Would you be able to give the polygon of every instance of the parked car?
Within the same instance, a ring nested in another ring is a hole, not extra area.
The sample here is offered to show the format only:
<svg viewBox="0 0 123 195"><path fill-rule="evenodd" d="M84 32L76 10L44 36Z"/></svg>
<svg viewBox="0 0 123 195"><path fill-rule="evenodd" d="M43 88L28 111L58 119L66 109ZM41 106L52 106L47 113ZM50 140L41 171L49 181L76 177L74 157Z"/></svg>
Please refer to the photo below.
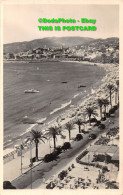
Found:
<svg viewBox="0 0 123 195"><path fill-rule="evenodd" d="M102 130L105 129L105 124L101 124L97 127Z"/></svg>
<svg viewBox="0 0 123 195"><path fill-rule="evenodd" d="M81 134L77 134L75 140L75 141L79 141L84 138L83 137Z"/></svg>
<svg viewBox="0 0 123 195"><path fill-rule="evenodd" d="M90 134L88 138L91 140L92 139L96 139L97 136L94 134Z"/></svg>

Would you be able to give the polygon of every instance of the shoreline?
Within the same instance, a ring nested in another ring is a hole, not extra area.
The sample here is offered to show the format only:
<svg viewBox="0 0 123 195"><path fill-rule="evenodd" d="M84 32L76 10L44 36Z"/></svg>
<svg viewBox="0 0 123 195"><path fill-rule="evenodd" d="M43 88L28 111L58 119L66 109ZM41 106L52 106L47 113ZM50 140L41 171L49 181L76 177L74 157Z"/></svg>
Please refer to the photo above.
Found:
<svg viewBox="0 0 123 195"><path fill-rule="evenodd" d="M51 119L47 120L49 119L44 120L45 123L46 121L46 126L47 126L47 123L51 124L52 122L57 120L58 117L59 119L59 114L60 112L60 117L65 117L71 113L72 112L74 112L76 107L81 106L83 106L80 104L83 104L84 99L89 98L90 98L93 93L91 93L93 92L89 90L91 89L87 89L86 94L86 96L81 92L77 94L75 94L72 98L72 100L75 100L75 103L73 106L73 108L70 107L71 103L73 102L70 102L70 104L62 107L62 106L53 110L51 115ZM107 76L111 71L111 70L109 71L110 68L109 67L113 65L111 64L100 64L95 63L96 65L101 67L105 69L105 76L103 76L103 78L97 82L92 85L94 85L92 89L95 88L94 92L98 91L98 87L99 89L104 83L104 81ZM26 134L28 134L32 127L36 126L36 124L32 124L34 125L30 125L29 128L26 129L26 132L22 133L23 135L18 136L17 139L22 138L26 136ZM13 144L13 143L8 144L9 146L5 148L7 149L9 148L10 149ZM81 64L85 63L84 64L86 63L84 62L77 62ZM76 63L73 61L64 61L67 62L72 62ZM42 129L45 128L45 126L42 126ZM91 63L87 62L88 65L91 65L89 64ZM75 99L77 99L75 98L80 99L76 101ZM69 101L70 100L66 101L69 102ZM113 67L115 66L114 64ZM39 121L41 120L40 118ZM80 97L81 96L83 97ZM54 111L55 110L57 111Z"/></svg>

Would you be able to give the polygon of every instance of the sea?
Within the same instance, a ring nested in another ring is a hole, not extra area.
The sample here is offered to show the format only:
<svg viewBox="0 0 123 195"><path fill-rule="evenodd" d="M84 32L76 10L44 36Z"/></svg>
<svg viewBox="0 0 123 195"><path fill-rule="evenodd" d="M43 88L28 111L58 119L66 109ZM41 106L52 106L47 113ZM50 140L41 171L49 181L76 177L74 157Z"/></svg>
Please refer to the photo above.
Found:
<svg viewBox="0 0 123 195"><path fill-rule="evenodd" d="M71 105L74 105L83 98L86 97L87 93L91 90L97 85L99 85L99 81L105 76L106 72L102 67L93 65L76 62L59 62L54 61L54 62L23 63L17 62L11 63L13 62L3 63L3 81L4 103L4 147L8 147L11 143L18 139L25 134L31 125L29 123L34 123L37 121L44 121L51 120L55 117L60 115L64 110L70 108ZM25 93L25 90L29 90L34 89L39 91L39 93ZM25 121L29 122L27 123Z"/></svg>

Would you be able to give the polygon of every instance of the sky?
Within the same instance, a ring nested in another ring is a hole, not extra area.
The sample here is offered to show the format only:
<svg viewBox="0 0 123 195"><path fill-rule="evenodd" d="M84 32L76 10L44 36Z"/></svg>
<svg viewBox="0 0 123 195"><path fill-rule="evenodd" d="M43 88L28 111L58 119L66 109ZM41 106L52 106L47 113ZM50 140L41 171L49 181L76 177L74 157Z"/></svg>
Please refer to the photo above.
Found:
<svg viewBox="0 0 123 195"><path fill-rule="evenodd" d="M119 36L119 5L94 5L89 4L81 5L82 4L74 5L66 5L40 4L6 4L3 8L3 44L9 43L16 42L28 41L36 39L40 39L46 37L51 37L76 36L96 38L100 38L117 37ZM95 25L97 29L96 31L55 31L56 30L50 31L39 31L38 26L50 26L54 26L60 25L62 28L62 25L69 26L88 26ZM50 19L54 18L56 19L60 18L69 19L81 20L81 18L96 19L96 24L86 23L84 24L80 22L75 23L57 24L39 23L37 18L45 18Z"/></svg>

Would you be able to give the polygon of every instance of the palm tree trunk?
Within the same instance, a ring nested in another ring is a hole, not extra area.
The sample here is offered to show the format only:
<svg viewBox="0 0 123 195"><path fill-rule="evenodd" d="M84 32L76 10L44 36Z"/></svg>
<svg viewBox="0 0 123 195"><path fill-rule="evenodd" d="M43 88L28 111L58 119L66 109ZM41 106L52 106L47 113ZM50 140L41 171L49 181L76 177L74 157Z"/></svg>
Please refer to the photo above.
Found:
<svg viewBox="0 0 123 195"><path fill-rule="evenodd" d="M69 142L71 138L71 133L69 129Z"/></svg>
<svg viewBox="0 0 123 195"><path fill-rule="evenodd" d="M100 106L100 117L102 120L102 106Z"/></svg>
<svg viewBox="0 0 123 195"><path fill-rule="evenodd" d="M55 139L56 139L55 135L53 135L54 145L54 151L56 147L56 144Z"/></svg>
<svg viewBox="0 0 123 195"><path fill-rule="evenodd" d="M38 161L38 143L36 143L36 161Z"/></svg>
<svg viewBox="0 0 123 195"><path fill-rule="evenodd" d="M118 92L117 96L118 94L118 105L119 103L119 89Z"/></svg>
<svg viewBox="0 0 123 195"><path fill-rule="evenodd" d="M112 105L111 94L111 89L110 92L110 103L112 109Z"/></svg>
<svg viewBox="0 0 123 195"><path fill-rule="evenodd" d="M89 123L91 127L91 116L89 116Z"/></svg>
<svg viewBox="0 0 123 195"><path fill-rule="evenodd" d="M104 115L106 118L106 105L104 105Z"/></svg>
<svg viewBox="0 0 123 195"><path fill-rule="evenodd" d="M81 126L79 124L79 133L81 133Z"/></svg>
<svg viewBox="0 0 123 195"><path fill-rule="evenodd" d="M115 106L117 103L117 95L118 95L116 91L115 93Z"/></svg>

